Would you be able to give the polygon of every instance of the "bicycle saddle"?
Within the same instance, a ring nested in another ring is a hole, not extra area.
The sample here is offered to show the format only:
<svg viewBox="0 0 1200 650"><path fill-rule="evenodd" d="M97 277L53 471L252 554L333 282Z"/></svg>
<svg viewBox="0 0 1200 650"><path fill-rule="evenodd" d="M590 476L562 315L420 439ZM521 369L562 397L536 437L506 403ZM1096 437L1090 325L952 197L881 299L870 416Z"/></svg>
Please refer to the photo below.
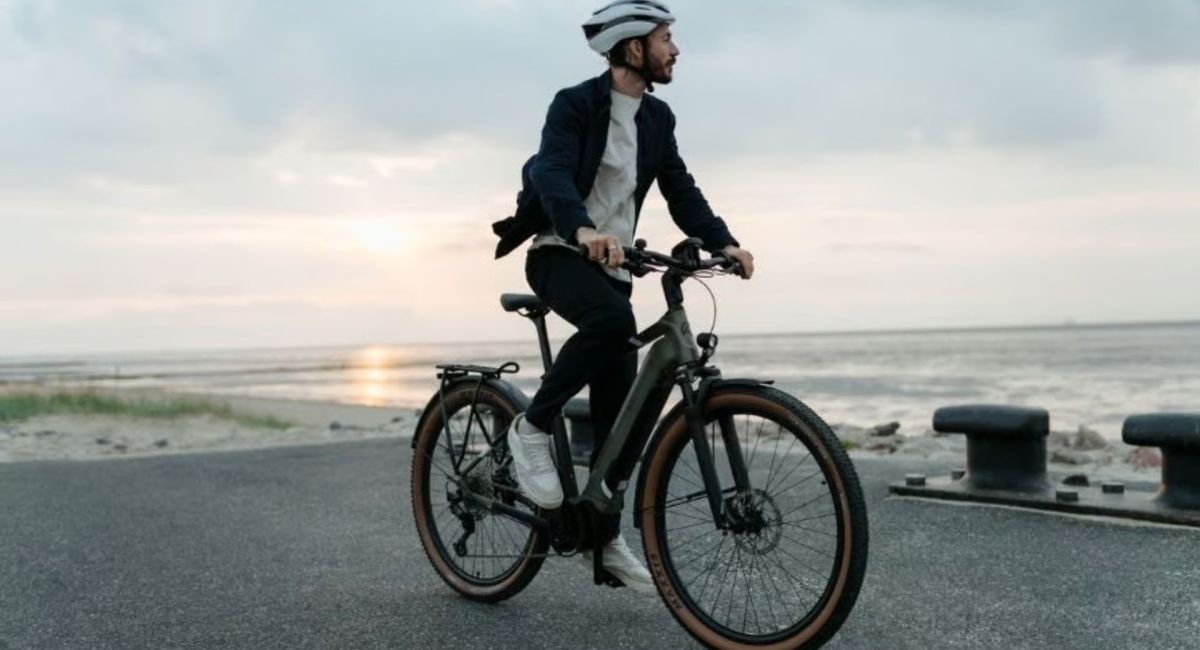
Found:
<svg viewBox="0 0 1200 650"><path fill-rule="evenodd" d="M541 299L534 295L518 294L511 294L507 293L501 295L500 302L503 309L507 312L513 312L525 309L532 311L541 311L547 309Z"/></svg>

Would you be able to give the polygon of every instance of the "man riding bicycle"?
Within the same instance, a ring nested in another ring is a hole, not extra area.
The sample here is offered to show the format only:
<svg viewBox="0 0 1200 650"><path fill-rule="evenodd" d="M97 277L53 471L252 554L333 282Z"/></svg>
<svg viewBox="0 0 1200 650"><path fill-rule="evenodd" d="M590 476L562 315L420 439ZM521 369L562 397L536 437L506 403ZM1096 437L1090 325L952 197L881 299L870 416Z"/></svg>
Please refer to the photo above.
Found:
<svg viewBox="0 0 1200 650"><path fill-rule="evenodd" d="M549 108L538 153L525 165L516 215L494 225L501 238L496 257L503 256L532 236L524 270L532 291L551 309L579 330L565 342L525 413L517 416L508 435L518 486L528 499L547 510L560 507L564 496L549 449L552 421L569 399L588 385L595 444L591 459L592 467L637 373L637 351L627 349L627 341L638 333L631 304L632 276L622 267L624 247L632 246L641 206L652 182L657 181L674 221L687 236L700 238L709 252L722 252L739 262L743 279L753 276L753 255L741 248L724 223L712 210L680 157L674 135L675 117L666 103L648 94L655 83L670 84L679 51L670 32L675 18L664 4L655 0L618 0L596 11L582 27L592 49L605 56L610 68L604 74L557 93ZM652 577L619 535L602 551L604 568L632 589L654 592ZM624 486L605 485L610 494Z"/></svg>

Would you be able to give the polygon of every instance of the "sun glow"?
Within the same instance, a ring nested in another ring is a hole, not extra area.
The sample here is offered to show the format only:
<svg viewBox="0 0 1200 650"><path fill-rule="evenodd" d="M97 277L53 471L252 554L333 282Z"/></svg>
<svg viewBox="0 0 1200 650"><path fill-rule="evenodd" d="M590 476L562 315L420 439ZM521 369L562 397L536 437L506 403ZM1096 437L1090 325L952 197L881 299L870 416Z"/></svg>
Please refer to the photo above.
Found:
<svg viewBox="0 0 1200 650"><path fill-rule="evenodd" d="M371 219L357 220L349 224L350 231L359 245L370 252L381 253L395 253L402 249L407 242L407 237L391 220L382 219Z"/></svg>

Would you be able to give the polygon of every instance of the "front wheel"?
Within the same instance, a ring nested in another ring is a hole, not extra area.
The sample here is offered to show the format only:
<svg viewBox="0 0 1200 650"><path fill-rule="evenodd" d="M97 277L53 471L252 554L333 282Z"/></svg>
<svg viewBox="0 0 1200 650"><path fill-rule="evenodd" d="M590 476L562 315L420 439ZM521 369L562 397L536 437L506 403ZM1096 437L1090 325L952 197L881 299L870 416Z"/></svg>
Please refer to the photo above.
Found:
<svg viewBox="0 0 1200 650"><path fill-rule="evenodd" d="M705 646L723 649L808 649L820 647L838 630L854 606L866 570L868 537L866 510L856 473L840 443L824 421L794 397L770 387L715 387L703 405L706 434L720 482L723 504L734 525L722 531L714 524L694 443L682 411L676 410L663 421L664 430L646 456L643 490L637 497L645 553L660 595L683 627ZM724 427L736 433L750 486L738 491L720 428Z"/></svg>

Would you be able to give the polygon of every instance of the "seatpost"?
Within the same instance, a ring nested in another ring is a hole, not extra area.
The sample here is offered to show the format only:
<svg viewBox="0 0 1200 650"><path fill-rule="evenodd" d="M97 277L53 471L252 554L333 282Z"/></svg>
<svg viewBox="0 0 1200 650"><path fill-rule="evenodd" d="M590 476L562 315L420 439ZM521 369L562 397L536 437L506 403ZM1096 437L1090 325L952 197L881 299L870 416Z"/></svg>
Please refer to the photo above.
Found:
<svg viewBox="0 0 1200 650"><path fill-rule="evenodd" d="M553 360L548 339L548 335L544 313L536 313L530 315L530 319L534 322L538 334L540 350L544 368L543 380L551 367Z"/></svg>

